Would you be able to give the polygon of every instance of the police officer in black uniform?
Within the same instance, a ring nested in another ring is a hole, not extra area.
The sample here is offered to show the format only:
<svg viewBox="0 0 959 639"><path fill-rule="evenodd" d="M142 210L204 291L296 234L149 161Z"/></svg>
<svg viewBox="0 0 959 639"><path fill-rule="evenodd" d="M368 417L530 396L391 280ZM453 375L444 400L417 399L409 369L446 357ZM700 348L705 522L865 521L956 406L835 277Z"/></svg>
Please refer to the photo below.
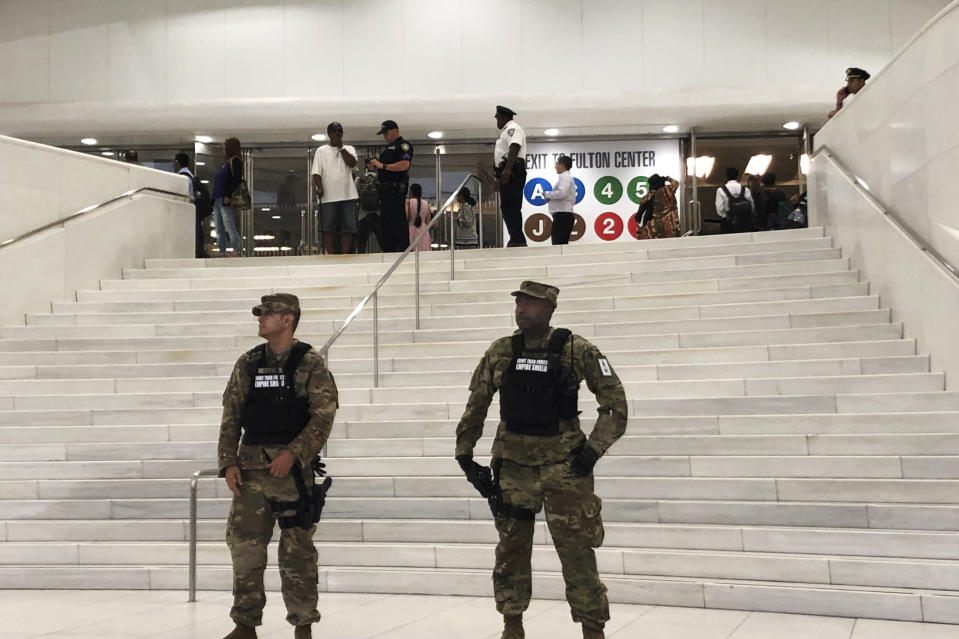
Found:
<svg viewBox="0 0 959 639"><path fill-rule="evenodd" d="M381 244L384 252L403 252L409 245L409 233L404 206L409 183L408 173L413 157L413 146L400 135L397 123L392 120L384 120L377 135L383 135L387 145L378 158L370 162L367 166L377 169L380 193L381 235Z"/></svg>

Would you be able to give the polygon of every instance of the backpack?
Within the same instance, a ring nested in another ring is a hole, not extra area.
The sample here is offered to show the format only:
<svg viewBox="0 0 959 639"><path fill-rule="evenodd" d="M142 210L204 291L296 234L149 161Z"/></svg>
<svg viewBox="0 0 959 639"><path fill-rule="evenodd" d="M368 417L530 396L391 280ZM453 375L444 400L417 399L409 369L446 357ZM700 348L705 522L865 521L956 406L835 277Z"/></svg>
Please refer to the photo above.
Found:
<svg viewBox="0 0 959 639"><path fill-rule="evenodd" d="M201 182L197 176L191 176L194 190L194 201L197 217L201 218L205 217L213 212L213 204L207 186Z"/></svg>
<svg viewBox="0 0 959 639"><path fill-rule="evenodd" d="M746 197L747 191L746 187L741 186L740 193L737 197L732 196L728 189L725 185L721 187L727 196L728 200L728 222L733 232L748 232L752 230L752 205Z"/></svg>
<svg viewBox="0 0 959 639"><path fill-rule="evenodd" d="M370 173L365 173L358 177L356 185L357 189L360 208L366 211L378 211L380 202L379 201L378 182L376 174Z"/></svg>

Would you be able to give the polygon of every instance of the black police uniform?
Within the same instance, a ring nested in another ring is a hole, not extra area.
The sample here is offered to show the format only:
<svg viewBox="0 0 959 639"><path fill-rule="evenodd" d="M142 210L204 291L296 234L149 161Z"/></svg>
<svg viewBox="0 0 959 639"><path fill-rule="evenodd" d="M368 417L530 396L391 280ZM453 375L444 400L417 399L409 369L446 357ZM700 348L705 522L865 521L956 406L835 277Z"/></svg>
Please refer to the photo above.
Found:
<svg viewBox="0 0 959 639"><path fill-rule="evenodd" d="M378 169L378 178L380 201L381 244L384 252L403 252L409 245L409 231L404 205L409 183L408 171L390 171ZM412 145L402 137L398 137L383 150L378 159L385 165L406 160L412 162L414 150Z"/></svg>

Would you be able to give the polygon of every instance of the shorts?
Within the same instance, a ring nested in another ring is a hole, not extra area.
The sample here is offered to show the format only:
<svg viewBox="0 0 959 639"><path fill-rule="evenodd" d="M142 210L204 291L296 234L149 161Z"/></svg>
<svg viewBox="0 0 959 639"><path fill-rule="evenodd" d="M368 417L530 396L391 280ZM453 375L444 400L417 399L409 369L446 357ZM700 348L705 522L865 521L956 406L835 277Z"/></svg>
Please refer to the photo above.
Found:
<svg viewBox="0 0 959 639"><path fill-rule="evenodd" d="M320 230L325 233L336 232L347 234L355 234L357 230L357 200L345 200L341 201L329 202L320 204Z"/></svg>

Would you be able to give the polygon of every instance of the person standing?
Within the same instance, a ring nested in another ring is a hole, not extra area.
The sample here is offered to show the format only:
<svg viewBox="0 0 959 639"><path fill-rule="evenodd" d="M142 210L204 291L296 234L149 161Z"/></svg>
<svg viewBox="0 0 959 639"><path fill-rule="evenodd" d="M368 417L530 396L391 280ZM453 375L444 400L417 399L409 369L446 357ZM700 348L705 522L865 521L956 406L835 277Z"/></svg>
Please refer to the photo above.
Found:
<svg viewBox="0 0 959 639"><path fill-rule="evenodd" d="M675 237L680 235L680 230L678 208L676 193L680 183L670 177L653 174L648 181L650 190L642 199L637 215L637 240L652 239Z"/></svg>
<svg viewBox="0 0 959 639"><path fill-rule="evenodd" d="M526 181L526 138L524 130L514 119L517 114L510 108L498 104L494 115L500 134L495 144L494 153L494 161L495 173L499 181L502 216L509 235L507 247L528 246L523 228L522 213L523 192Z"/></svg>
<svg viewBox="0 0 959 639"><path fill-rule="evenodd" d="M370 166L378 171L378 177L380 192L380 206L381 244L384 252L403 252L409 245L409 235L404 208L404 202L409 183L408 173L413 157L413 146L400 135L397 123L392 120L384 120L377 134L383 135L386 145L379 158L371 161Z"/></svg>
<svg viewBox="0 0 959 639"><path fill-rule="evenodd" d="M189 181L189 196L195 207L195 258L200 259L207 258L204 242L205 238L202 223L205 218L212 213L212 206L209 200L209 193L203 184L198 181L189 168L189 156L183 152L175 154L173 165L174 171L178 174L186 176Z"/></svg>
<svg viewBox="0 0 959 639"><path fill-rule="evenodd" d="M298 297L287 293L265 295L251 311L258 321L258 335L267 341L239 357L223 395L223 413L218 444L219 477L224 477L233 499L225 536L232 556L234 601L230 615L237 626L224 639L255 639L266 601L263 579L268 547L276 521L280 522L279 563L282 595L288 612L286 620L295 627L295 639L311 638L311 625L321 619L317 610L318 558L313 538L329 479L319 486L314 484L314 471L321 470L319 454L328 439L339 401L335 381L321 356L311 346L293 338L301 314Z"/></svg>
<svg viewBox="0 0 959 639"><path fill-rule="evenodd" d="M786 202L785 192L776 186L776 177L774 173L770 172L766 172L761 178L761 183L762 187L758 198L754 197L756 208L757 225L757 230L769 230L779 211L780 205Z"/></svg>
<svg viewBox="0 0 959 639"><path fill-rule="evenodd" d="M431 235L427 232L417 240L423 230L431 222L431 214L429 202L422 199L422 185L415 183L410 186L409 197L406 201L405 210L408 227L409 245L416 243L416 249L420 251L431 251Z"/></svg>
<svg viewBox="0 0 959 639"><path fill-rule="evenodd" d="M738 169L730 166L726 171L727 183L719 188L716 193L715 204L716 212L720 219L722 233L751 232L755 209L755 205L749 189L738 181L740 174Z"/></svg>
<svg viewBox="0 0 959 639"><path fill-rule="evenodd" d="M581 623L584 639L601 639L610 614L605 586L599 578L594 551L604 538L600 498L594 494L593 468L599 458L625 433L628 412L624 388L606 357L593 344L565 329L548 325L557 305L558 287L525 280L515 292L515 318L519 331L491 343L472 375L468 403L456 430L455 456L467 479L494 503L494 522L499 534L493 579L497 609L504 617L503 639L524 639L522 617L532 595L531 559L535 514L545 506L547 525L560 559L573 621ZM500 393L500 420L492 448L491 470L473 460L473 450L482 433L487 412L495 392ZM588 439L580 428L577 406L578 387L583 379L598 401L598 417Z"/></svg>
<svg viewBox="0 0 959 639"><path fill-rule="evenodd" d="M324 237L324 248L327 255L333 254L337 250L343 254L349 253L353 238L357 232L357 218L356 205L358 197L352 174L352 170L357 164L355 147L343 144L343 126L338 122L331 122L327 128L329 143L317 149L313 161L311 173L316 195L320 202L320 227Z"/></svg>
<svg viewBox="0 0 959 639"><path fill-rule="evenodd" d="M370 164L373 158L369 157L365 160L365 172L356 178L355 185L358 195L357 248L358 252L365 253L380 252L380 205L378 181L376 171L371 168Z"/></svg>
<svg viewBox="0 0 959 639"><path fill-rule="evenodd" d="M464 186L458 193L450 211L455 217L455 248L477 248L479 244L476 216L473 208L477 202L472 196L470 190Z"/></svg>
<svg viewBox="0 0 959 639"><path fill-rule="evenodd" d="M243 180L243 173L242 148L238 139L233 136L224 140L224 162L218 170L215 176L212 196L214 204L214 218L217 236L217 243L220 258L227 256L227 246L231 247L235 258L241 256L241 237L237 226L236 213L236 208L231 205L231 197Z"/></svg>
<svg viewBox="0 0 959 639"><path fill-rule="evenodd" d="M844 102L850 95L857 94L865 85L871 75L863 69L854 67L846 69L846 84L837 92L835 108L828 113L828 118L832 118L843 108Z"/></svg>
<svg viewBox="0 0 959 639"><path fill-rule="evenodd" d="M574 213L573 209L577 195L577 188L569 172L572 165L572 158L567 155L562 155L556 160L555 167L558 177L551 190L544 193L544 197L548 200L548 210L552 217L551 244L556 245L564 245L569 243L569 239L574 223Z"/></svg>

